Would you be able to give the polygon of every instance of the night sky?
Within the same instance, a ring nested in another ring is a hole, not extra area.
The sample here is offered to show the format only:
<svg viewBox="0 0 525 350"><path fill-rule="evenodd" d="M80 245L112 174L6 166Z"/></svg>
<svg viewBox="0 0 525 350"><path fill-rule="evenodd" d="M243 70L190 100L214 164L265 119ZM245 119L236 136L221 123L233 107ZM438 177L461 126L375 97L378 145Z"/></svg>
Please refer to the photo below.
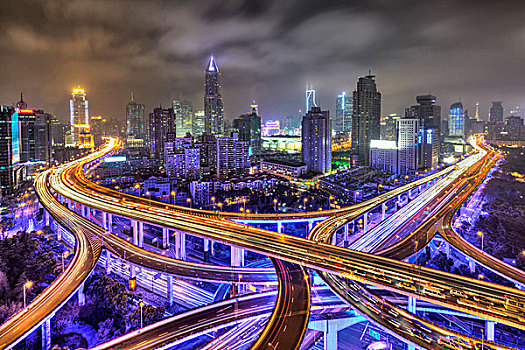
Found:
<svg viewBox="0 0 525 350"><path fill-rule="evenodd" d="M486 120L491 100L503 100L506 113L515 105L525 105L525 1L410 1L406 0L276 1L193 1L17 0L2 0L0 6L0 74L0 103L10 104L18 100L19 91L23 91L30 106L42 108L64 120L68 118L70 89L79 84L87 89L91 114L122 118L132 89L137 101L145 104L148 112L160 104L167 106L182 94L200 109L203 103L203 71L210 54L214 55L223 74L222 81L226 118L231 119L247 111L252 100L256 99L264 119L298 114L298 109L304 109L304 87L308 80L317 91L322 107L334 114L335 96L340 90L353 91L357 78L372 70L383 96L382 114L402 113L405 107L415 103L415 95L429 92L435 94L445 113L449 105L460 98L473 116L475 102L480 101L482 118Z"/></svg>

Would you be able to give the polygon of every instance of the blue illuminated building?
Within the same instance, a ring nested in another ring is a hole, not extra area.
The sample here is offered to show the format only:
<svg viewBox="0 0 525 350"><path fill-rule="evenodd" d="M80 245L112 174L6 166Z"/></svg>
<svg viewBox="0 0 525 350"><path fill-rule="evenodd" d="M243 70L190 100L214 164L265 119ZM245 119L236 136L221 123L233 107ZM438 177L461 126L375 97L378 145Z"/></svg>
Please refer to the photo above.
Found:
<svg viewBox="0 0 525 350"><path fill-rule="evenodd" d="M450 106L450 110L448 122L448 136L453 137L464 137L464 111L463 106L461 102L456 102Z"/></svg>

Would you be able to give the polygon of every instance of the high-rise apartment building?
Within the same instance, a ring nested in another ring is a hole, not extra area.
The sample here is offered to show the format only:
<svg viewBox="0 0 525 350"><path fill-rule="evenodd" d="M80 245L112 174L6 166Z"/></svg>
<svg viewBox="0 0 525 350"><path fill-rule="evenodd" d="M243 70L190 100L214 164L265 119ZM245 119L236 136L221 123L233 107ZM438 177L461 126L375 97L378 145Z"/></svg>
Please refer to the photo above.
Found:
<svg viewBox="0 0 525 350"><path fill-rule="evenodd" d="M331 171L332 161L332 139L331 135L332 129L330 117L328 111L321 111L321 107L312 107L303 118L301 135L302 145L302 154L303 160L307 165L308 169L323 174Z"/></svg>
<svg viewBox="0 0 525 350"><path fill-rule="evenodd" d="M406 118L397 120L397 146L398 150L397 161L398 161L397 170L397 174L406 174L415 172L418 168L419 161L418 160L418 153L420 126L420 120L412 118L409 119Z"/></svg>
<svg viewBox="0 0 525 350"><path fill-rule="evenodd" d="M353 99L351 95L347 95L346 92L342 92L341 94L337 95L336 102L336 110L335 117L333 121L333 130L336 132L351 132L352 119L353 107Z"/></svg>
<svg viewBox="0 0 525 350"><path fill-rule="evenodd" d="M258 106L254 103L251 105L252 109L251 113L243 114L233 121L233 128L238 132L238 136L240 141L248 141L250 146L250 150L249 154L254 158L259 159L262 154L261 120L260 116L258 116L257 110Z"/></svg>
<svg viewBox="0 0 525 350"><path fill-rule="evenodd" d="M172 105L175 114L176 122L176 131L177 137L185 137L187 133L193 134L194 131L193 128L194 123L193 118L193 105L191 101L183 100L175 100Z"/></svg>
<svg viewBox="0 0 525 350"><path fill-rule="evenodd" d="M176 138L172 140L169 137L165 144L165 167L167 175L172 178L190 180L197 180L200 176L200 149L194 146L192 137L186 137L182 138Z"/></svg>
<svg viewBox="0 0 525 350"><path fill-rule="evenodd" d="M503 122L504 120L504 109L502 105L503 101L493 101L490 109L489 116L489 121L493 123Z"/></svg>
<svg viewBox="0 0 525 350"><path fill-rule="evenodd" d="M80 144L80 133L87 131L89 131L89 109L87 97L86 92L83 88L77 87L72 90L70 102L70 113L71 135L71 143L74 145Z"/></svg>
<svg viewBox="0 0 525 350"><path fill-rule="evenodd" d="M370 74L364 77L360 77L357 83L357 87L353 94L352 136L352 147L353 153L357 155L361 164L369 165L369 157L370 141L373 139L379 139L380 133L381 99L381 94L377 89L373 74Z"/></svg>
<svg viewBox="0 0 525 350"><path fill-rule="evenodd" d="M134 97L132 92L131 96L131 100L126 106L126 133L128 139L133 139L142 140L142 144L146 144L148 137L148 123L146 117L144 104L140 104L134 101Z"/></svg>
<svg viewBox="0 0 525 350"><path fill-rule="evenodd" d="M441 106L435 104L436 102L436 97L432 95L422 95L415 97L418 104L405 109L405 118L411 118L418 119L420 124L420 132L419 163L418 168L432 168L438 164L439 160L439 156L441 124Z"/></svg>
<svg viewBox="0 0 525 350"><path fill-rule="evenodd" d="M149 143L150 153L152 157L162 162L164 161L164 145L168 133L175 133L175 117L172 108L164 109L160 107L154 109L153 113L150 113L149 118Z"/></svg>
<svg viewBox="0 0 525 350"><path fill-rule="evenodd" d="M450 109L448 121L448 136L453 137L465 137L465 132L464 125L465 127L464 113L463 104L460 102L456 102L450 106Z"/></svg>
<svg viewBox="0 0 525 350"><path fill-rule="evenodd" d="M18 172L24 168L19 166L21 150L20 143L20 136L19 117L17 111L12 107L0 106L0 198L13 194L19 185L18 177L19 178Z"/></svg>
<svg viewBox="0 0 525 350"><path fill-rule="evenodd" d="M397 120L403 118L397 114L391 114L381 118L380 131L380 140L397 140Z"/></svg>
<svg viewBox="0 0 525 350"><path fill-rule="evenodd" d="M27 109L17 109L19 122L20 136L20 160L22 163L31 162L45 162L45 164L49 165L51 158L51 126L52 116L40 110L35 110L25 108Z"/></svg>
<svg viewBox="0 0 525 350"><path fill-rule="evenodd" d="M234 133L232 137L219 137L216 141L216 153L217 157L216 160L217 178L224 180L232 177L248 175L250 167L249 156L249 141L239 141L237 133Z"/></svg>
<svg viewBox="0 0 525 350"><path fill-rule="evenodd" d="M194 113L194 122L192 135L196 137L201 136L205 131L205 113L203 110L199 110Z"/></svg>
<svg viewBox="0 0 525 350"><path fill-rule="evenodd" d="M90 119L90 131L93 137L94 146L96 147L100 146L104 143L103 138L103 137L107 135L107 119L102 116L92 116Z"/></svg>
<svg viewBox="0 0 525 350"><path fill-rule="evenodd" d="M205 121L204 119L205 132L218 135L222 135L224 131L224 109L222 96L220 92L221 86L219 80L221 74L213 56L211 56L205 71L205 82L204 86L205 88L204 103Z"/></svg>

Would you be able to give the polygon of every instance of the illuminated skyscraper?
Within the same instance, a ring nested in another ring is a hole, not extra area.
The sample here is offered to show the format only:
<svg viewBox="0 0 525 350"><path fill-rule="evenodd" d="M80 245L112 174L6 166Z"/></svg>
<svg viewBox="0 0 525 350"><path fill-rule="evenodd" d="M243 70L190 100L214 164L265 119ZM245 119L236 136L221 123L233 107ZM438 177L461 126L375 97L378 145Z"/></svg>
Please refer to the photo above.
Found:
<svg viewBox="0 0 525 350"><path fill-rule="evenodd" d="M199 110L195 112L194 117L193 131L192 133L194 137L200 136L204 133L205 129L205 114L203 110Z"/></svg>
<svg viewBox="0 0 525 350"><path fill-rule="evenodd" d="M464 137L464 113L463 106L461 102L456 102L450 106L450 111L448 121L448 136L453 137Z"/></svg>
<svg viewBox="0 0 525 350"><path fill-rule="evenodd" d="M252 109L251 113L243 114L237 119L233 120L233 125L234 129L238 132L239 141L248 141L250 148L250 155L257 159L260 158L262 149L261 126L261 119L258 115L258 107L255 102L251 105Z"/></svg>
<svg viewBox="0 0 525 350"><path fill-rule="evenodd" d="M478 121L480 120L479 115L479 102L476 102L475 109L475 120Z"/></svg>
<svg viewBox="0 0 525 350"><path fill-rule="evenodd" d="M164 161L165 145L167 134L175 132L175 118L172 108L164 109L161 107L154 109L153 113L150 113L149 120L149 143L150 153L153 158L158 159L162 164Z"/></svg>
<svg viewBox="0 0 525 350"><path fill-rule="evenodd" d="M222 135L224 131L224 113L223 100L220 91L219 77L221 74L216 63L212 55L205 71L205 94L204 98L205 120L205 132L220 135Z"/></svg>
<svg viewBox="0 0 525 350"><path fill-rule="evenodd" d="M70 113L71 135L71 140L72 144L77 145L80 141L80 133L84 131L89 131L89 117L88 102L85 90L79 87L73 89L70 101Z"/></svg>
<svg viewBox="0 0 525 350"><path fill-rule="evenodd" d="M308 113L312 107L317 107L316 96L315 97L316 91L310 88L308 88L308 85L307 85L305 93L305 113Z"/></svg>
<svg viewBox="0 0 525 350"><path fill-rule="evenodd" d="M502 105L502 101L494 101L496 102L492 102L492 105L490 109L489 116L489 121L492 123L503 122L504 120L504 110Z"/></svg>
<svg viewBox="0 0 525 350"><path fill-rule="evenodd" d="M331 134L332 130L330 117L328 111L321 111L321 107L312 107L308 113L302 118L302 152L303 160L307 165L308 169L320 173L326 173L331 171L332 161L332 141Z"/></svg>
<svg viewBox="0 0 525 350"><path fill-rule="evenodd" d="M131 96L131 100L126 106L126 115L127 137L130 138L143 140L144 143L148 138L148 124L146 119L145 110L145 105L136 103L134 100L134 96L132 91Z"/></svg>
<svg viewBox="0 0 525 350"><path fill-rule="evenodd" d="M193 134L193 105L191 101L184 100L180 101L173 101L173 109L175 114L176 122L176 133L177 137L185 137L187 133Z"/></svg>
<svg viewBox="0 0 525 350"><path fill-rule="evenodd" d="M377 89L373 74L370 74L364 77L360 77L357 83L357 88L353 93L352 138L352 145L353 153L357 155L361 164L369 165L369 157L370 141L379 139L380 133L381 94Z"/></svg>
<svg viewBox="0 0 525 350"><path fill-rule="evenodd" d="M335 119L333 125L334 131L339 132L351 132L352 119L353 107L353 101L352 96L346 94L346 92L343 92L337 96L336 101L336 110Z"/></svg>

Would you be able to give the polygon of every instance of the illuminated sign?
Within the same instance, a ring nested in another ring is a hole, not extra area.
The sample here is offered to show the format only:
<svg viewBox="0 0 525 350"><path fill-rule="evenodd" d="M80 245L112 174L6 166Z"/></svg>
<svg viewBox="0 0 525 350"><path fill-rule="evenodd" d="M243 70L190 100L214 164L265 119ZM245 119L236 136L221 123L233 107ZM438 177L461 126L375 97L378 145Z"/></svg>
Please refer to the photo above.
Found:
<svg viewBox="0 0 525 350"><path fill-rule="evenodd" d="M34 114L34 110L32 109L20 109L19 108L18 113L23 114L21 113L26 114Z"/></svg>
<svg viewBox="0 0 525 350"><path fill-rule="evenodd" d="M73 94L84 94L85 92L85 90L81 88L76 88L72 90Z"/></svg>
<svg viewBox="0 0 525 350"><path fill-rule="evenodd" d="M11 127L12 143L11 151L12 161L12 165L15 165L20 162L20 137L19 118L18 114L16 111L12 114L11 119Z"/></svg>
<svg viewBox="0 0 525 350"><path fill-rule="evenodd" d="M370 148L385 149L391 149L393 150L397 149L397 145L396 141L390 140L371 140L370 144Z"/></svg>
<svg viewBox="0 0 525 350"><path fill-rule="evenodd" d="M428 144L432 144L432 139L433 131L432 129L428 129L426 132L426 143Z"/></svg>
<svg viewBox="0 0 525 350"><path fill-rule="evenodd" d="M104 159L104 162L107 163L124 162L126 161L126 157L124 156L111 156L113 157L108 157Z"/></svg>

